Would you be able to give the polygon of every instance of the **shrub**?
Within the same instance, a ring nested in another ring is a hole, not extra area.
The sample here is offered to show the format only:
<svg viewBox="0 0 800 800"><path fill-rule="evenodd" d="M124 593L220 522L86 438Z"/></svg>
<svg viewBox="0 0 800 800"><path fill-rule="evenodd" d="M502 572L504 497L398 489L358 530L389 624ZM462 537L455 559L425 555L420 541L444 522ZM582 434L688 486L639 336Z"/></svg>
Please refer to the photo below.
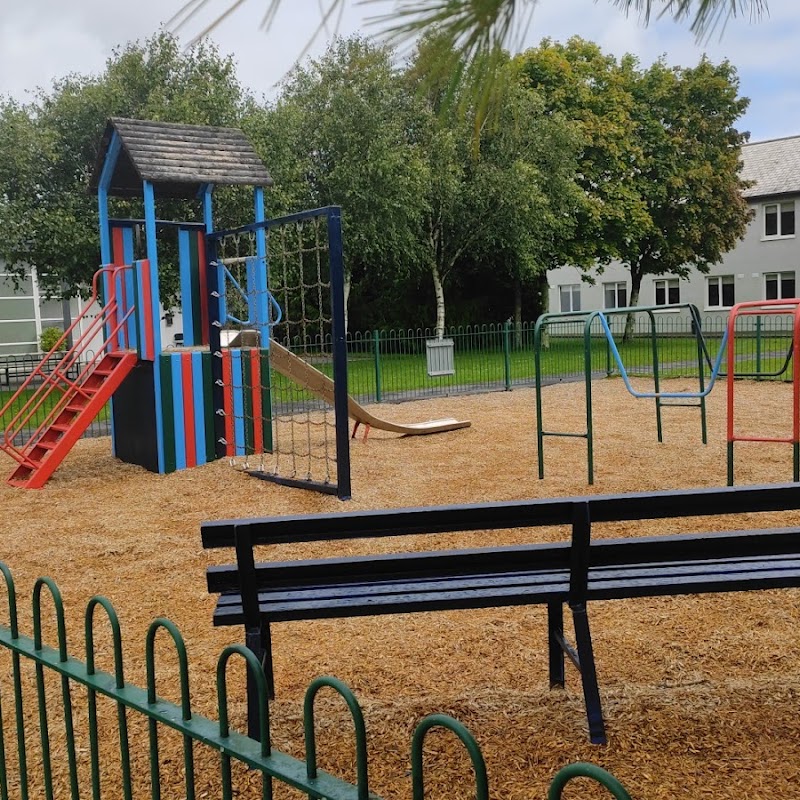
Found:
<svg viewBox="0 0 800 800"><path fill-rule="evenodd" d="M47 353L54 347L63 334L62 330L56 327L48 327L43 329L40 338L40 348L42 352Z"/></svg>

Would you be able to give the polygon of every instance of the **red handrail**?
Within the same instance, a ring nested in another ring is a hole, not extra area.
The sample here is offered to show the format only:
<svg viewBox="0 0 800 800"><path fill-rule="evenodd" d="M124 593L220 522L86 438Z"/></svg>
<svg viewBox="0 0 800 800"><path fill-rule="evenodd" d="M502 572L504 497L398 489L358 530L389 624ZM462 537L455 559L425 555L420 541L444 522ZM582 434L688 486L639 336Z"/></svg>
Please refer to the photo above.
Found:
<svg viewBox="0 0 800 800"><path fill-rule="evenodd" d="M24 451L31 449L76 393L86 395L83 385L105 355L118 349L117 337L135 311L132 304L120 318L116 294L116 283L118 276L131 269L130 265L111 265L100 268L93 277L92 292L84 309L25 380L0 412L0 417L6 414L29 389L36 378L42 380L6 427L1 448L21 463L31 463ZM82 332L73 345L52 368L46 369L46 365L73 332L89 314L96 302L101 310ZM63 394L51 407L44 420L28 438L24 444L17 444L13 441L57 390ZM69 372L89 350L89 346L97 334L112 321L98 350L83 365L74 380L69 378ZM104 305L99 304L99 279L107 273L109 277L109 295Z"/></svg>

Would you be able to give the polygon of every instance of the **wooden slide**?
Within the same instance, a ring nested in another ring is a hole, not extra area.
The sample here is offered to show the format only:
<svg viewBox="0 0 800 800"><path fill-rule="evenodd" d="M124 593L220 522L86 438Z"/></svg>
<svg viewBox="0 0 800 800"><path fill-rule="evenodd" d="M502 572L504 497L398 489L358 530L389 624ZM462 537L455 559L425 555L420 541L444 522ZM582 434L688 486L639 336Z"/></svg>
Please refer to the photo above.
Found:
<svg viewBox="0 0 800 800"><path fill-rule="evenodd" d="M273 340L270 344L270 361L272 368L312 393L322 398L330 405L334 405L334 384L333 380ZM361 425L405 435L419 435L432 434L470 427L471 421L461 421L451 418L440 419L417 423L408 423L404 424L387 421L373 415L348 394L348 414L356 423L356 428Z"/></svg>

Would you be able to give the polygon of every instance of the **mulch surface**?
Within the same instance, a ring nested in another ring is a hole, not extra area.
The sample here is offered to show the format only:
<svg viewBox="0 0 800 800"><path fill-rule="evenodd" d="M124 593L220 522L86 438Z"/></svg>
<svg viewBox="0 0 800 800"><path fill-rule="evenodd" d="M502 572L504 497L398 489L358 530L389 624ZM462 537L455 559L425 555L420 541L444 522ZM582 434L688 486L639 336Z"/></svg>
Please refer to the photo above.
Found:
<svg viewBox="0 0 800 800"><path fill-rule="evenodd" d="M390 800L410 798L409 750L411 733L422 716L439 711L455 715L474 732L486 757L492 797L515 800L543 797L555 771L574 760L592 760L613 772L636 798L800 798L800 591L763 592L596 603L589 610L610 744L601 748L588 743L579 678L569 669L566 691L548 691L545 608L541 607L481 610L280 624L273 627L277 699L272 707L272 746L302 758L302 704L305 687L317 675L333 674L349 684L363 705L370 739L370 790ZM30 590L40 574L55 578L64 597L70 653L84 659L83 615L87 600L96 593L109 597L119 613L124 637L126 681L145 685L144 639L151 619L164 615L178 624L188 645L193 711L217 719L215 662L224 645L243 641L241 629L211 627L215 599L205 592L205 568L232 560L232 553L202 551L199 530L203 520L602 493L725 485L725 387L709 397L709 445L701 446L699 415L694 409L665 409L663 445L656 442L654 403L630 398L619 379L594 384L596 483L586 487L586 442L576 439L546 440L546 479L537 480L534 394L527 390L423 401L375 409L381 416L402 422L449 416L472 419L472 428L428 437L403 438L377 431L351 443L354 499L350 502L252 479L223 462L162 477L113 459L109 439L81 441L43 491L21 491L0 484L0 556L15 573L22 631L31 635ZM257 555L264 560L565 539L567 529L549 528L270 548ZM737 384L737 430L742 433L785 436L791 429L791 386L756 382ZM435 798L472 797L468 759L451 736L435 734L426 747L426 794ZM595 536L614 536L800 524L799 512L597 526ZM323 692L317 715L321 767L354 779L351 727L341 701ZM740 444L735 455L737 484L791 481L790 445ZM583 424L583 384L565 383L545 389L546 428L578 432ZM160 737L163 797L183 797L182 742L169 732ZM101 734L109 796L114 796L119 762L114 708L101 702ZM14 715L9 683L10 657L1 655L0 668L6 748L15 791ZM149 795L146 725L131 718L136 796ZM157 645L158 691L165 698L179 700L173 650L162 633ZM41 795L34 688L26 673L27 727L33 798ZM197 746L198 796L219 797L218 755ZM82 693L74 692L82 789L88 797L87 715ZM231 669L232 724L245 727L241 669ZM111 639L102 621L97 621L98 667L112 671ZM51 730L57 779L65 775L62 727ZM237 797L258 797L253 775L237 771ZM45 611L44 640L55 644L55 626ZM564 798L604 796L584 785ZM670 390L691 390L690 382L672 381ZM2 456L0 475L10 472L12 461ZM57 709L58 682L47 688Z"/></svg>

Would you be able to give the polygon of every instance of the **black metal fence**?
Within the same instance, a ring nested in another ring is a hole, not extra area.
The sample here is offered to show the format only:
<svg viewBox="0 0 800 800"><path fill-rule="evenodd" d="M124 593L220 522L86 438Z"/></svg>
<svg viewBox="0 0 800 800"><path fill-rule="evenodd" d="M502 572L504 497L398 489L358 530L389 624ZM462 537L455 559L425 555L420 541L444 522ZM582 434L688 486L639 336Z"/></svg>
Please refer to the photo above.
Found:
<svg viewBox="0 0 800 800"><path fill-rule="evenodd" d="M0 429L5 429L23 408L35 389L44 379L37 376L19 397L14 396L37 366L42 365L42 356L37 354L0 355L0 409L4 409L0 422ZM110 406L106 405L100 413L91 423L84 435L87 438L111 435ZM33 430L44 421L52 406L51 402L46 401L37 411L30 423ZM77 362L69 369L72 375L77 376L85 365L81 362ZM88 359L93 356L92 352L87 352Z"/></svg>

